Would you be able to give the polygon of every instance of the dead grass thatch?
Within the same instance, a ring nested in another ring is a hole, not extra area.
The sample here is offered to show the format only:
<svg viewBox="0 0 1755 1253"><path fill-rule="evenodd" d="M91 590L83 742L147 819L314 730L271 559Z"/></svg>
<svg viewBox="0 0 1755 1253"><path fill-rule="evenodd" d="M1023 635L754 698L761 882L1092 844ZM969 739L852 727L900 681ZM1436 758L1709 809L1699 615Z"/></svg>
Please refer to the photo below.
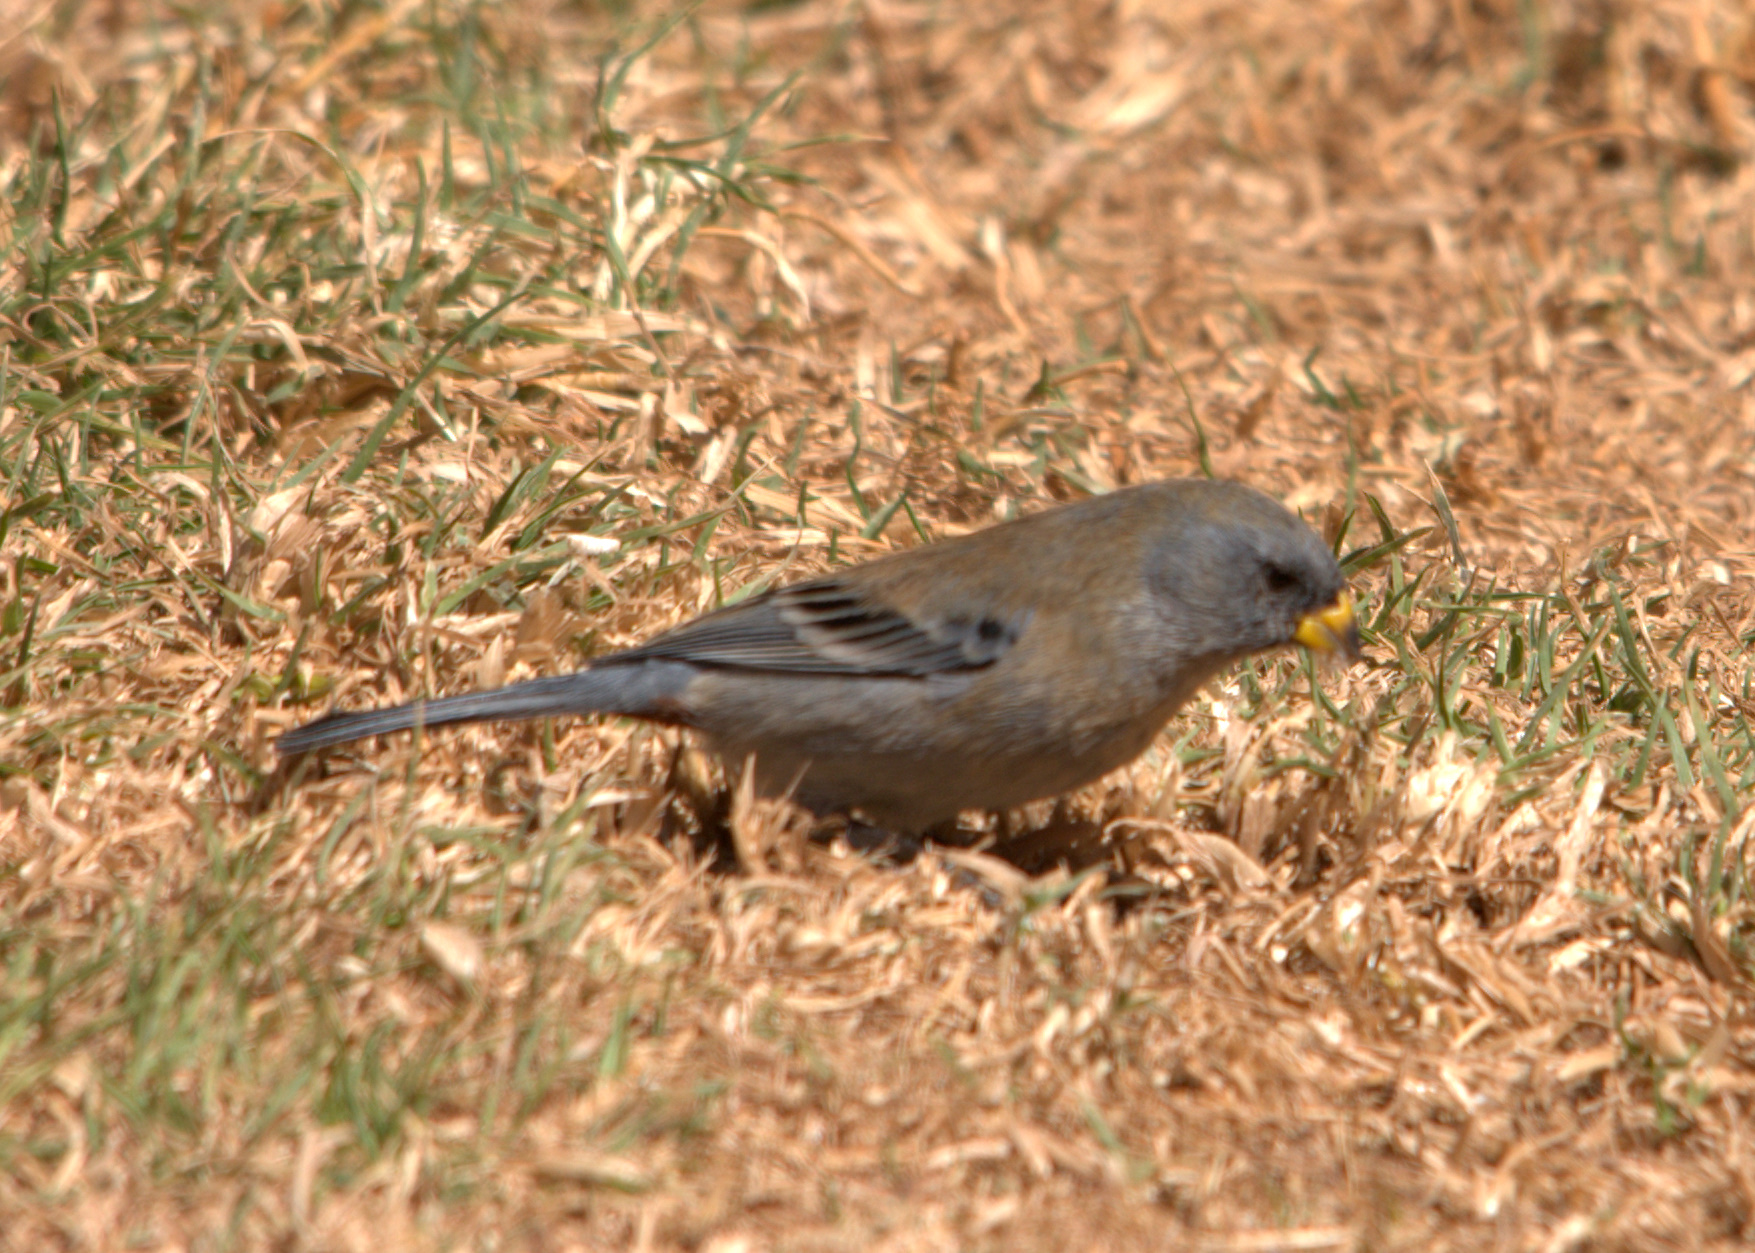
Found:
<svg viewBox="0 0 1755 1253"><path fill-rule="evenodd" d="M900 4L791 3L627 12L428 4L34 7L0 38L0 1007L0 1248L1415 1249L1732 1249L1755 1233L1749 840L1755 833L1755 233L1755 23L1732 3ZM322 709L500 682L633 641L741 591L1140 479L1207 472L1252 481L1306 512L1345 553L1368 623L1366 664L1343 676L1276 659L1225 678L1134 768L1057 806L985 820L987 843L893 866L810 836L799 814L743 796L669 732L620 723L468 728L275 772L272 735Z"/></svg>

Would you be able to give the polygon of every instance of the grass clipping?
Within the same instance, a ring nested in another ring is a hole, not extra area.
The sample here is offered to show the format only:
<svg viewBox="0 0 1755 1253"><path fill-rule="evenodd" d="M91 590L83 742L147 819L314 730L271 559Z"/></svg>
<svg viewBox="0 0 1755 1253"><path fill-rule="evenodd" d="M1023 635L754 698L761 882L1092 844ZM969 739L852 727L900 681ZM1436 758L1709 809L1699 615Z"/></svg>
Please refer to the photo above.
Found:
<svg viewBox="0 0 1755 1253"><path fill-rule="evenodd" d="M1733 4L1045 5L717 5L622 16L435 5L35 8L0 46L0 1204L0 1247L1573 1249L1742 1248L1755 1232L1748 843L1755 832L1755 474L1752 26ZM1203 471L1248 480L1303 510L1345 554L1367 629L1367 663L1344 675L1268 659L1224 677L1135 766L1053 807L971 819L987 842L890 866L857 855L720 775L671 732L611 721L445 730L274 774L272 734L315 713L554 672L770 584L1129 482Z"/></svg>

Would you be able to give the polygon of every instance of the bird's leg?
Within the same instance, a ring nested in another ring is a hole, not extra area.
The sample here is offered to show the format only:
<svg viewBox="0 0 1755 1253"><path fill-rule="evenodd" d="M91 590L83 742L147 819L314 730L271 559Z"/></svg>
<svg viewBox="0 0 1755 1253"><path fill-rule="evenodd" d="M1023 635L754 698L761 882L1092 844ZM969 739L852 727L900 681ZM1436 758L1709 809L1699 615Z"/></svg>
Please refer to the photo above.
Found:
<svg viewBox="0 0 1755 1253"><path fill-rule="evenodd" d="M849 816L842 837L854 851L902 865L908 864L920 855L924 846L921 838L896 832Z"/></svg>

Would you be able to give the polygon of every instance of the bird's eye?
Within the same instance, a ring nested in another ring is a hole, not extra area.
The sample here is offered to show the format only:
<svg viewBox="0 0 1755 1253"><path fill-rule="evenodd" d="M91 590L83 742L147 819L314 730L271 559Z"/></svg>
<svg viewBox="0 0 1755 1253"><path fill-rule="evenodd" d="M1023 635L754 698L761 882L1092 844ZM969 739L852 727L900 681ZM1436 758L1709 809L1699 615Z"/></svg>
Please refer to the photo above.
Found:
<svg viewBox="0 0 1755 1253"><path fill-rule="evenodd" d="M1270 592L1281 593L1291 590L1299 581L1295 573L1280 565L1270 563L1265 566L1264 575L1266 585Z"/></svg>

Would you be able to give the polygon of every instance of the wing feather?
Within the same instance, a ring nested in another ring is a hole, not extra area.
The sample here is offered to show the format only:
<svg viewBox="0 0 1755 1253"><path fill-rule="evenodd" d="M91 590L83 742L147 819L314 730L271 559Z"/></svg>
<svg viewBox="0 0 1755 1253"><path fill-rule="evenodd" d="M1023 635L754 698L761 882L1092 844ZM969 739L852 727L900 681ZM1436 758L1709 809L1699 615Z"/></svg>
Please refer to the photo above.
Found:
<svg viewBox="0 0 1755 1253"><path fill-rule="evenodd" d="M1022 633L1029 614L921 621L872 600L833 575L772 592L704 615L619 656L619 661L659 658L689 661L699 665L793 673L923 676L981 669L998 661Z"/></svg>

